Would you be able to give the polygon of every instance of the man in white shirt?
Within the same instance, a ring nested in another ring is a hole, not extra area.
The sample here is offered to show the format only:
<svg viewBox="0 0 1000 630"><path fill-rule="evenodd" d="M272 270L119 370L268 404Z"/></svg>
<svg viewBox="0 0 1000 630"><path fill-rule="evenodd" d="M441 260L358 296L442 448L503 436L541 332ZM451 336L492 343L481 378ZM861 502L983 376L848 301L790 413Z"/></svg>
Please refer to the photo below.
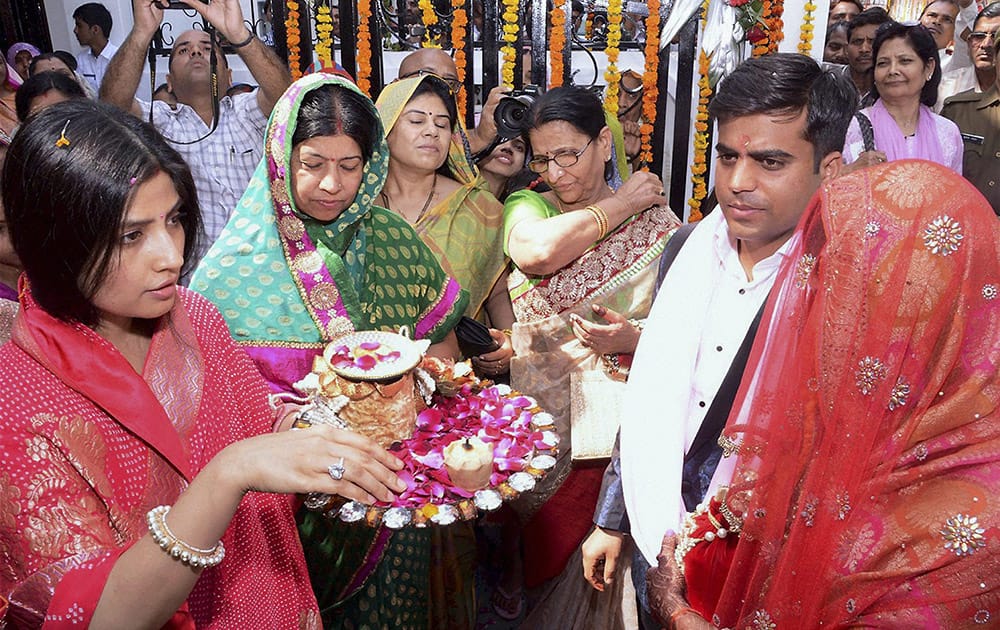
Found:
<svg viewBox="0 0 1000 630"><path fill-rule="evenodd" d="M937 44L942 74L971 65L965 39L975 19L978 9L974 0L929 0L920 17L920 23L930 31Z"/></svg>
<svg viewBox="0 0 1000 630"><path fill-rule="evenodd" d="M614 573L626 530L634 537L639 552L635 557L632 574L643 610L649 611L645 599L645 566L654 565L665 532L679 529L683 514L703 499L721 452L716 444L741 378L759 315L787 251L799 219L820 183L838 175L842 148L856 96L846 77L822 69L811 59L801 55L775 54L745 62L725 79L709 110L719 122L715 179L719 207L692 230L667 270L638 346L628 386L618 452L607 469L595 519L597 527L583 545L584 576L600 591ZM643 628L651 621L641 613Z"/></svg>
<svg viewBox="0 0 1000 630"><path fill-rule="evenodd" d="M198 193L205 233L196 251L196 258L201 258L221 232L241 197L253 172L263 155L263 141L267 120L274 105L290 83L290 75L284 63L246 27L239 0L215 0L207 4L197 0L183 0L221 33L237 52L259 85L254 92L225 97L231 82L231 74L223 51L216 45L218 92L218 121L214 121L215 102L212 95L211 56L213 51L209 32L192 29L178 35L171 50L167 83L177 102L176 109L160 101L142 102L135 99L148 47L163 18L163 9L148 0L133 0L134 26L110 64L101 93L102 99L145 119L151 116L153 125L184 158L190 167Z"/></svg>
<svg viewBox="0 0 1000 630"><path fill-rule="evenodd" d="M113 24L111 13L101 4L92 2L81 5L75 10L72 16L75 22L74 33L80 45L86 49L77 56L78 71L93 88L95 93L98 91L110 61L119 48L108 41Z"/></svg>

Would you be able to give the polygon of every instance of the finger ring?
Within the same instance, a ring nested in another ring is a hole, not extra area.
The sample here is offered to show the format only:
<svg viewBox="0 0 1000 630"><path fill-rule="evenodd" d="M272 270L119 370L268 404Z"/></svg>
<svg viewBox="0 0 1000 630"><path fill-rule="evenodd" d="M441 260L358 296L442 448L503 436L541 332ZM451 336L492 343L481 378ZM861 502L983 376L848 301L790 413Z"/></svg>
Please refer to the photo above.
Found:
<svg viewBox="0 0 1000 630"><path fill-rule="evenodd" d="M342 480L345 474L344 458L340 457L337 463L330 465L327 470L331 478L336 481Z"/></svg>

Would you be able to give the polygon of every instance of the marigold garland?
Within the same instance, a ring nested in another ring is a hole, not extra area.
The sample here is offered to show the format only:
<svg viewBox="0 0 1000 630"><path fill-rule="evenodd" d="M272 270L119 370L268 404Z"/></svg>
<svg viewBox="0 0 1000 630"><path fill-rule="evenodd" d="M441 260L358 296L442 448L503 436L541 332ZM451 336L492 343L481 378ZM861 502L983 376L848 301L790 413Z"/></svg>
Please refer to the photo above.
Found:
<svg viewBox="0 0 1000 630"><path fill-rule="evenodd" d="M551 77L549 83L549 89L563 85L563 76L564 70L563 57L566 41L566 14L562 7L557 1L550 13L551 27L549 45L549 59L551 71Z"/></svg>
<svg viewBox="0 0 1000 630"><path fill-rule="evenodd" d="M609 0L607 9L608 21L607 45L605 51L608 61L608 65L604 75L607 87L605 98L605 110L611 114L616 116L618 112L618 104L620 73L617 67L622 30L622 0Z"/></svg>
<svg viewBox="0 0 1000 630"><path fill-rule="evenodd" d="M317 43L315 49L322 67L333 67L332 52L332 35L333 27L330 7L326 5L322 5L317 8L316 15L316 23Z"/></svg>
<svg viewBox="0 0 1000 630"><path fill-rule="evenodd" d="M501 49L503 57L503 64L501 72L501 85L506 88L513 89L514 81L514 70L517 54L514 45L517 41L519 28L518 21L518 0L503 0L503 11L502 15L503 27L503 33L502 37L504 44Z"/></svg>
<svg viewBox="0 0 1000 630"><path fill-rule="evenodd" d="M423 47L432 48L439 48L440 44L436 37L432 36L432 27L438 23L438 19L431 0L419 0L418 5L421 11L421 20L424 27L424 32Z"/></svg>
<svg viewBox="0 0 1000 630"><path fill-rule="evenodd" d="M642 114L642 123L640 127L640 135L641 147L639 158L642 165L641 170L648 171L649 165L653 159L652 134L657 112L656 108L658 97L659 40L660 26L660 0L648 0L649 15L645 19L646 37L644 52L645 59L643 79Z"/></svg>
<svg viewBox="0 0 1000 630"><path fill-rule="evenodd" d="M807 0L804 7L805 11L800 29L800 41L798 45L798 51L804 55L810 55L812 50L812 43L814 36L814 17L813 13L816 9L816 5Z"/></svg>
<svg viewBox="0 0 1000 630"><path fill-rule="evenodd" d="M458 79L462 85L457 95L457 104L460 117L464 119L467 105L466 90L464 85L466 74L467 62L465 48L467 33L468 17L464 0L452 0L453 15L452 24L452 39L451 44L454 51L454 61L456 66Z"/></svg>
<svg viewBox="0 0 1000 630"><path fill-rule="evenodd" d="M285 22L286 36L286 43L288 51L288 61L293 81L301 77L300 60L300 42L301 44L299 25L299 6L297 0L286 0L286 6L287 10Z"/></svg>
<svg viewBox="0 0 1000 630"><path fill-rule="evenodd" d="M702 202L707 196L707 185L705 179L707 168L708 140L708 105L712 92L709 73L711 59L702 48L699 53L699 98L697 111L695 119L694 152L691 168L692 198L687 202L690 207L688 222L699 221L703 216L700 210ZM701 26L703 31L706 23L709 0L703 0Z"/></svg>
<svg viewBox="0 0 1000 630"><path fill-rule="evenodd" d="M357 5L358 13L357 60L357 84L364 93L371 95L371 85L370 81L372 52L372 39L369 24L372 13L370 0L359 0Z"/></svg>
<svg viewBox="0 0 1000 630"><path fill-rule="evenodd" d="M756 26L746 35L753 43L752 56L757 57L777 51L779 43L784 39L783 30L783 22L781 18L783 14L783 0L763 0L760 21L763 25L762 29ZM757 32L756 36L751 35L756 28Z"/></svg>

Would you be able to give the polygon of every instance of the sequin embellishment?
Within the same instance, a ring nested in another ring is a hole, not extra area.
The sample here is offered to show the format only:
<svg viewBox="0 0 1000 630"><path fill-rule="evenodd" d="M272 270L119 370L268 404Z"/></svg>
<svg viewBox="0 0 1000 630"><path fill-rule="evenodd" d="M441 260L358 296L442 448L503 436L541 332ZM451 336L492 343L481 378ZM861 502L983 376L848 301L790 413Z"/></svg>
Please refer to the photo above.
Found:
<svg viewBox="0 0 1000 630"><path fill-rule="evenodd" d="M932 254L947 256L958 250L963 238L961 225L946 214L935 219L925 228L923 236L924 244Z"/></svg>
<svg viewBox="0 0 1000 630"><path fill-rule="evenodd" d="M842 521L845 520L851 509L849 493L845 492L836 494L836 500L838 507L837 519Z"/></svg>
<svg viewBox="0 0 1000 630"><path fill-rule="evenodd" d="M920 444L915 447L914 452L915 458L919 461L923 461L927 458L928 454L928 447L924 444Z"/></svg>
<svg viewBox="0 0 1000 630"><path fill-rule="evenodd" d="M980 526L977 516L958 514L948 519L940 532L946 541L944 546L959 556L965 556L973 554L977 550L986 546L984 534L986 530Z"/></svg>
<svg viewBox="0 0 1000 630"><path fill-rule="evenodd" d="M764 610L759 610L755 612L752 622L752 626L757 630L776 630L776 625L773 621L769 613Z"/></svg>
<svg viewBox="0 0 1000 630"><path fill-rule="evenodd" d="M870 395L879 381L885 378L887 371L886 366L877 358L866 356L859 362L859 366L856 372L856 384L860 392L864 395Z"/></svg>
<svg viewBox="0 0 1000 630"><path fill-rule="evenodd" d="M856 609L856 601L852 598L846 601L846 609L848 613L854 613Z"/></svg>
<svg viewBox="0 0 1000 630"><path fill-rule="evenodd" d="M722 456L727 458L738 452L739 448L739 444L730 437L723 434L718 439L718 444L722 450Z"/></svg>
<svg viewBox="0 0 1000 630"><path fill-rule="evenodd" d="M802 289L806 288L809 276L814 268L816 261L816 257L811 254L804 254L800 259L797 265L796 272L796 284L797 288Z"/></svg>
<svg viewBox="0 0 1000 630"><path fill-rule="evenodd" d="M313 288L309 295L310 300L315 308L323 310L331 309L335 306L340 293L335 286L329 283L320 283Z"/></svg>
<svg viewBox="0 0 1000 630"><path fill-rule="evenodd" d="M805 502L803 509L800 514L804 520L804 524L808 527L813 527L814 523L814 518L817 510L818 498L812 497Z"/></svg>
<svg viewBox="0 0 1000 630"><path fill-rule="evenodd" d="M865 226L865 236L870 238L877 235L881 228L880 224L874 221L869 221Z"/></svg>
<svg viewBox="0 0 1000 630"><path fill-rule="evenodd" d="M975 614L973 620L978 625L983 625L987 624L991 620L991 616L988 610L980 609Z"/></svg>
<svg viewBox="0 0 1000 630"><path fill-rule="evenodd" d="M282 235L287 239L293 241L298 241L303 236L305 229L301 220L293 216L284 216L279 222L279 229Z"/></svg>
<svg viewBox="0 0 1000 630"><path fill-rule="evenodd" d="M994 299L997 297L998 291L996 284L987 284L983 286L982 292L983 298L989 301Z"/></svg>
<svg viewBox="0 0 1000 630"><path fill-rule="evenodd" d="M888 410L893 411L897 409L897 408L905 406L910 392L910 385L901 377L899 377L891 392L888 406Z"/></svg>

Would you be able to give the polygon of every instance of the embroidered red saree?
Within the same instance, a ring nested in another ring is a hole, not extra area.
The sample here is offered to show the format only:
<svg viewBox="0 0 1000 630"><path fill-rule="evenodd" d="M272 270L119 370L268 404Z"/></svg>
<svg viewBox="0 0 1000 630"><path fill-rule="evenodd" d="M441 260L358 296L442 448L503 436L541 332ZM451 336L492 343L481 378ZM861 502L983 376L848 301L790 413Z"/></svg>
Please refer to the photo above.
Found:
<svg viewBox="0 0 1000 630"><path fill-rule="evenodd" d="M690 601L705 601L698 592L724 580L717 606L700 610L719 627L764 629L831 627L955 628L996 626L1000 617L1000 393L1000 300L1000 228L988 204L966 181L946 168L924 161L900 161L862 170L826 184L804 215L799 242L780 278L749 363L758 366L754 380L744 383L721 441L726 453L719 470L733 471L725 507L745 521L737 546L731 540L697 544L684 559ZM719 546L729 546L730 569L707 572L706 565L720 562Z"/></svg>
<svg viewBox="0 0 1000 630"><path fill-rule="evenodd" d="M219 451L232 442L271 430L274 414L267 401L267 387L245 352L235 345L220 314L203 298L180 288L180 299L157 326L141 377L115 348L87 327L55 320L36 304L26 286L22 288L22 309L13 325L12 341L0 348L0 582L0 628L57 628L88 625L116 559L146 532L145 513L154 506L173 503L189 481ZM290 498L282 495L248 493L222 539L228 552L220 566L205 570L185 603L166 628L320 628L318 617L294 523Z"/></svg>

